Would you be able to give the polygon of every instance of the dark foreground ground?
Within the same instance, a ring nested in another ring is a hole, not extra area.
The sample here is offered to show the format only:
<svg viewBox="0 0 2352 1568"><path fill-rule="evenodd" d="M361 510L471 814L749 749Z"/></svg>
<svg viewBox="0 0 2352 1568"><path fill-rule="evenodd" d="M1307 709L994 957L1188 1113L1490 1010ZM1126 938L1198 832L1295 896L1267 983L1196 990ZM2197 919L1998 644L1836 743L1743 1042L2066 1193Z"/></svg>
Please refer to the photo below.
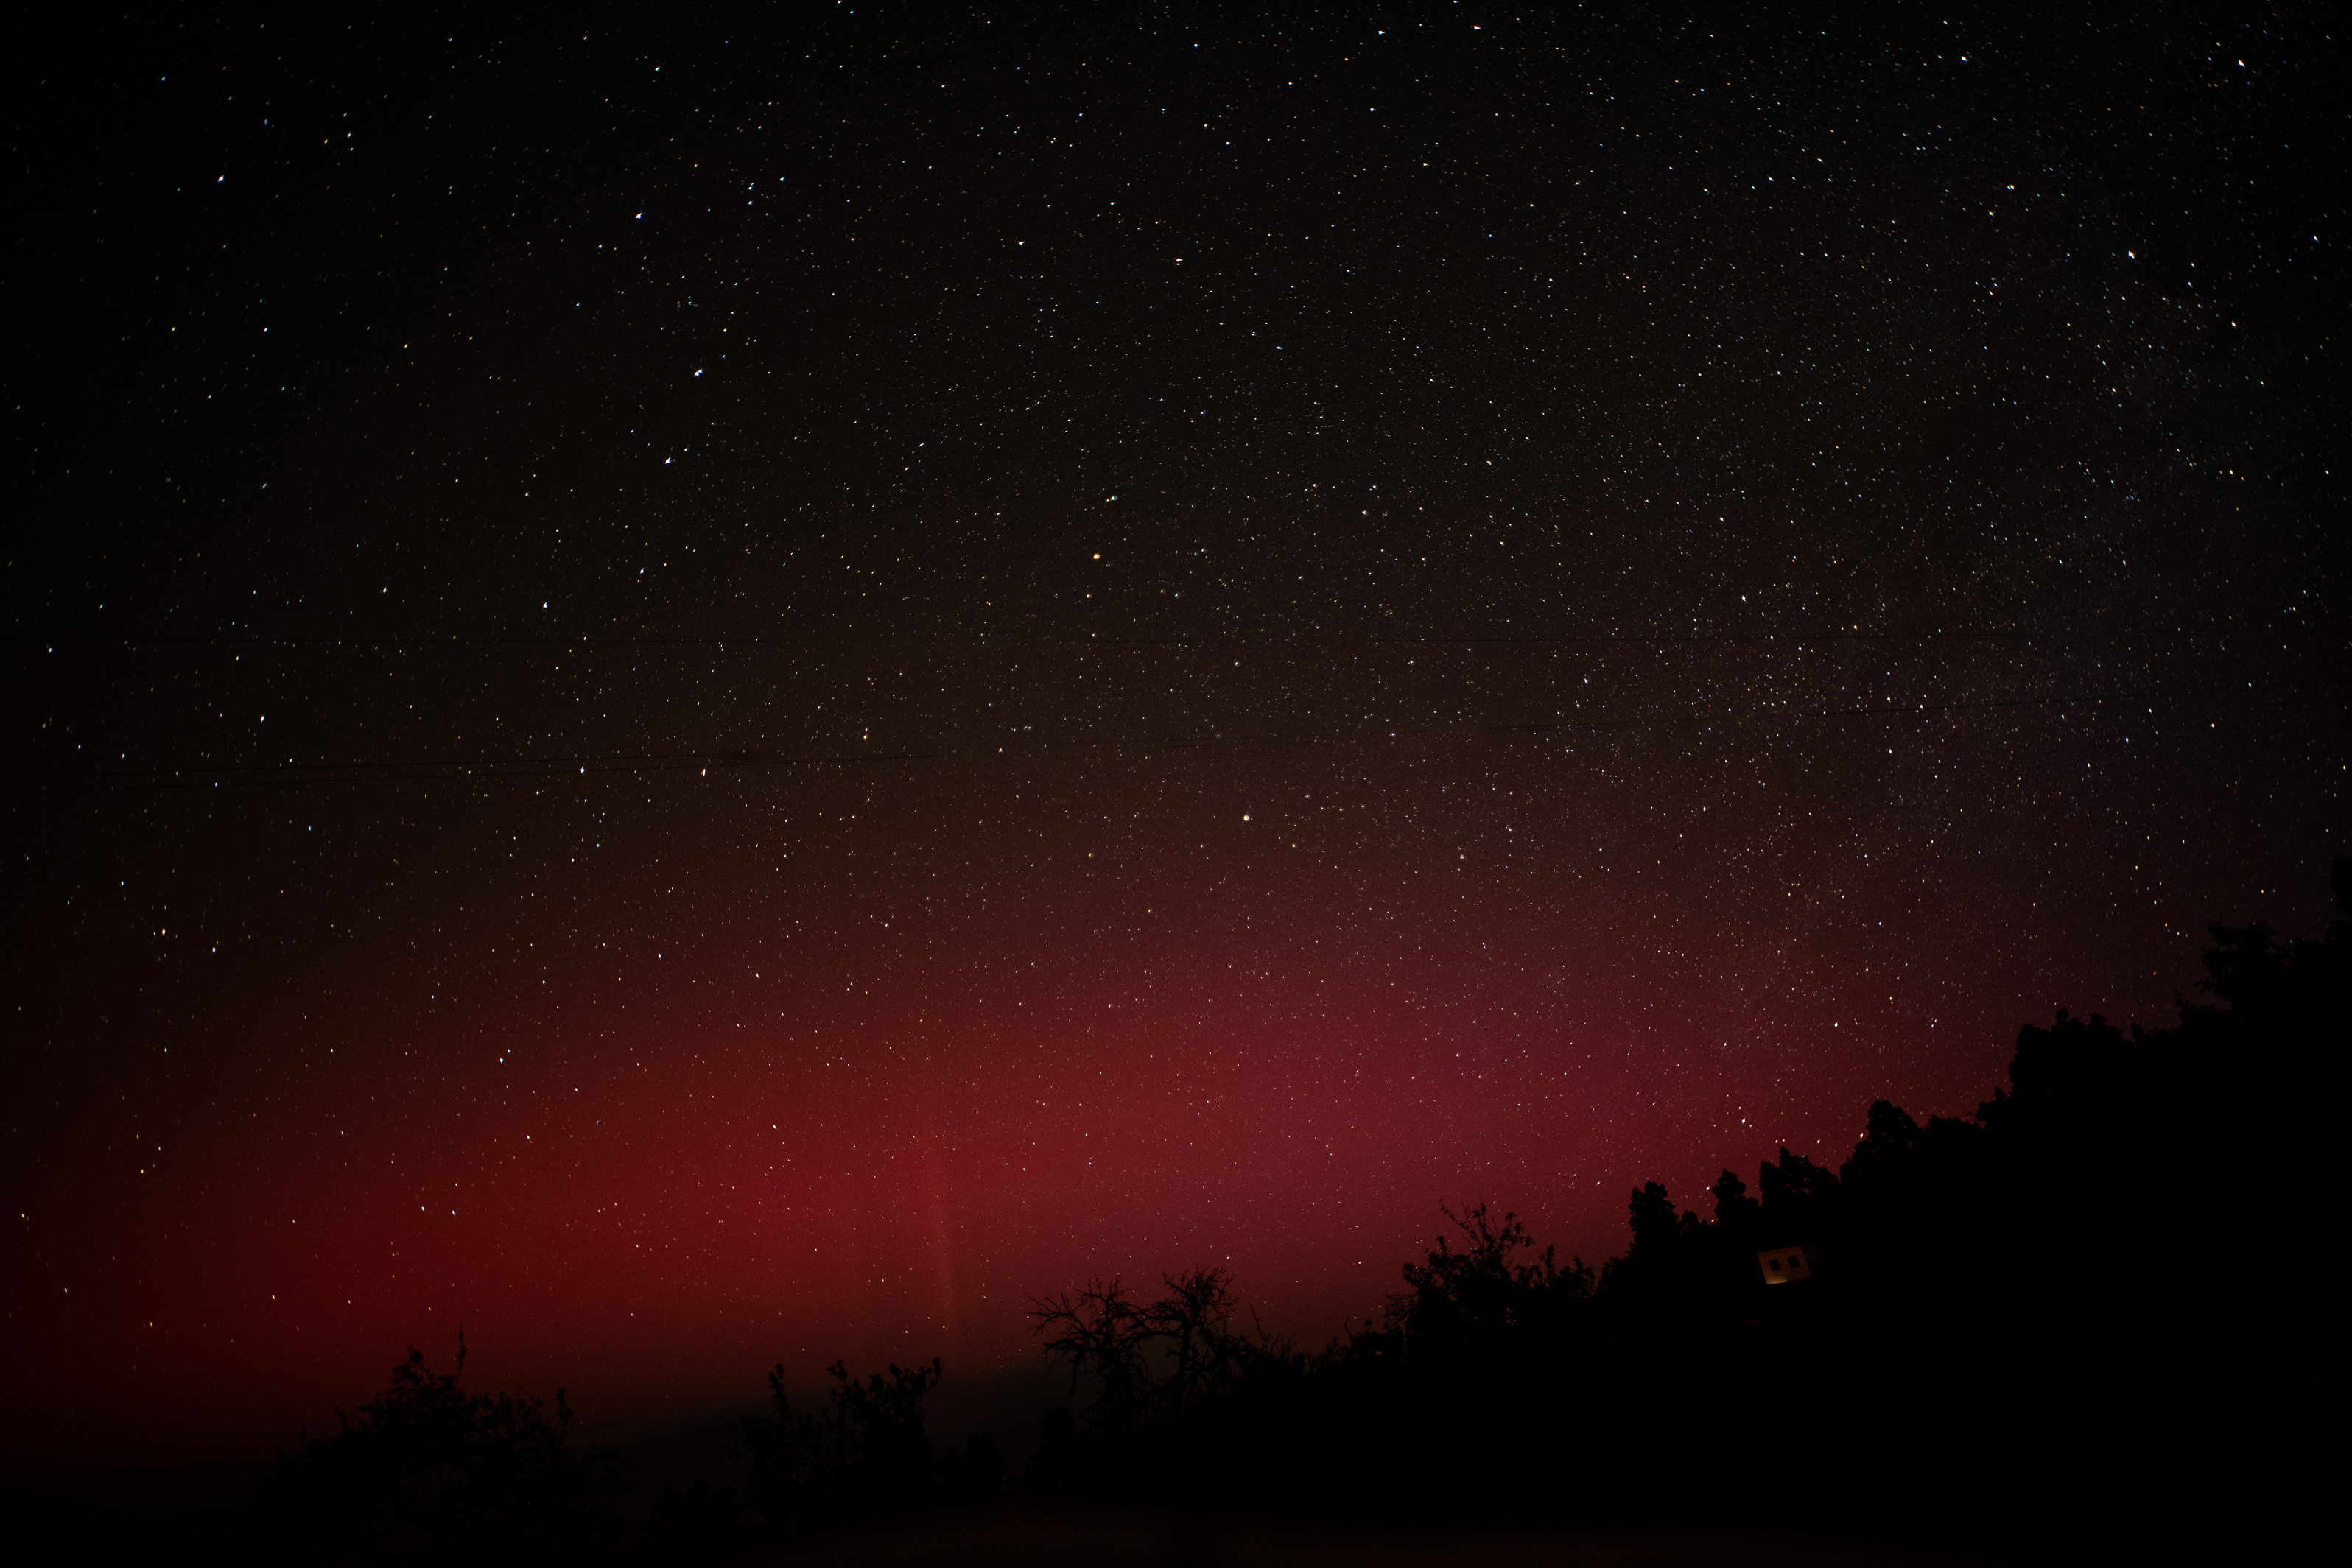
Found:
<svg viewBox="0 0 2352 1568"><path fill-rule="evenodd" d="M1780 1565L1961 1565L2007 1561L1808 1531L1800 1521L1733 1529L1528 1527L1520 1528L1381 1528L1339 1524L1304 1524L1108 1510L1014 1507L782 1545L751 1545L725 1561L743 1564L781 1563L918 1568L949 1564L1016 1568L1261 1568L1292 1564L1404 1568L1450 1563L1478 1563L1484 1568L1777 1568Z"/></svg>
<svg viewBox="0 0 2352 1568"><path fill-rule="evenodd" d="M1953 1568L2035 1561L2033 1553L1968 1552L1814 1529L1796 1518L1733 1528L1576 1526L1429 1527L1310 1523L1056 1503L1015 1503L788 1542L753 1540L716 1561L724 1565L793 1564L797 1568L926 1568L953 1564L984 1568L1255 1568L1349 1564L1366 1568L1463 1563L1491 1568L1789 1568L1880 1564L1901 1568ZM26 1564L234 1563L236 1527L247 1467L145 1472L137 1491L70 1483L45 1486L15 1477L4 1490L10 1527L0 1537L0 1557Z"/></svg>

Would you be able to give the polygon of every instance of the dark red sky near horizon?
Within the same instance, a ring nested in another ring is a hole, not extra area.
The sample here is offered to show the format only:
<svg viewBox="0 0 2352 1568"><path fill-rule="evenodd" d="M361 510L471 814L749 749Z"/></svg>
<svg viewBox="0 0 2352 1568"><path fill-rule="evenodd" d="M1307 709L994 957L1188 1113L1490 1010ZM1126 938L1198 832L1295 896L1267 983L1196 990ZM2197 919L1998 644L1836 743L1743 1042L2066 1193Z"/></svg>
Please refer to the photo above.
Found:
<svg viewBox="0 0 2352 1568"><path fill-rule="evenodd" d="M1488 1200L1589 1261L1621 1249L1627 1189L1659 1178L1685 1204L1785 1145L1837 1164L1874 1098L1963 1115L2000 1084L2017 1027L2060 1008L2168 1023L2211 919L2313 926L2346 829L2341 223L2324 204L2337 47L2303 21L1973 33L1893 16L1874 34L1430 6L1236 22L1207 10L927 24L886 7L735 28L391 17L350 27L142 16L108 38L59 33L14 93L33 240L12 252L11 439L23 494L9 545L9 1345L13 1460L81 1464L265 1453L364 1398L409 1344L444 1357L463 1324L483 1385L553 1390L614 1431L753 1398L764 1369L929 1358L979 1375L1034 1357L1024 1304L1089 1277L1226 1263L1267 1322L1315 1345L1377 1306L1452 1203Z"/></svg>

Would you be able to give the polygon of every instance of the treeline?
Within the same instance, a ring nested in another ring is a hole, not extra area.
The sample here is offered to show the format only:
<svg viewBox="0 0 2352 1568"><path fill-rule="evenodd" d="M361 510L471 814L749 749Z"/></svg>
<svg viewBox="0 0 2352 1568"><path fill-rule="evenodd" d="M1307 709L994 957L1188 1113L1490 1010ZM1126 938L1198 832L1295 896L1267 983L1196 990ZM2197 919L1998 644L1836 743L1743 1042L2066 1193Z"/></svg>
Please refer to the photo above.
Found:
<svg viewBox="0 0 2352 1568"><path fill-rule="evenodd" d="M2333 1249L2312 1244L2339 1061L2352 1041L2352 860L2336 860L2336 918L2315 940L2216 925L2200 992L2169 1029L2125 1032L2096 1017L2021 1029L2008 1083L1971 1118L1916 1118L1881 1100L1849 1157L1833 1169L1782 1148L1748 1183L1727 1169L1697 1212L1653 1182L1630 1195L1630 1247L1597 1270L1538 1246L1514 1215L1469 1207L1402 1277L1382 1319L1309 1352L1255 1326L1222 1269L1170 1275L1148 1291L1103 1280L1032 1305L1042 1343L1069 1376L1070 1405L1053 1410L1017 1475L988 1436L941 1452L925 1431L923 1406L941 1364L854 1377L837 1363L824 1403L795 1409L781 1365L771 1374L771 1411L740 1424L740 1484L667 1490L628 1548L640 1561L709 1561L753 1529L782 1536L1021 1493L1174 1507L1492 1522L1509 1518L1711 1521L1895 1532L2052 1555L2172 1546L2200 1531L2257 1533L2316 1467L2273 1415L2321 1391L2333 1342L2311 1316ZM616 1460L566 1441L567 1407L466 1394L415 1354L358 1422L281 1461L257 1512L255 1547L285 1560L377 1561L620 1550Z"/></svg>

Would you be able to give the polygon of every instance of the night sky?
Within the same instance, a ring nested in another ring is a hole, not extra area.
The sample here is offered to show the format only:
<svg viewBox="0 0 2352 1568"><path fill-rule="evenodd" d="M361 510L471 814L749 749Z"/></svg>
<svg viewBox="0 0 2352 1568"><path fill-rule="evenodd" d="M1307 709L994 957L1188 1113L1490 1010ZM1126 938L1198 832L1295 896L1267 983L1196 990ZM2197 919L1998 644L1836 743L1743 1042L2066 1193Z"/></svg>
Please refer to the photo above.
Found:
<svg viewBox="0 0 2352 1568"><path fill-rule="evenodd" d="M1628 1187L1658 1178L1684 1202L1785 1145L1836 1164L1874 1097L1957 1115L2000 1082L2018 1026L2060 1007L2167 1023L2212 918L2311 928L2346 834L2347 705L2345 59L2324 7L2068 12L1990 25L1915 5L1589 10L1440 4L1342 9L781 7L772 17L316 6L219 23L181 7L46 19L8 51L5 1267L12 1449L125 1458L268 1449L362 1399L410 1343L445 1358L464 1324L482 1385L539 1388L620 1424L754 1396L763 1368L945 1356L951 1379L1034 1356L1023 1305L1087 1277L1231 1263L1242 1296L1311 1346L1376 1307L1448 1201L1490 1200L1588 1260L1622 1250Z"/></svg>

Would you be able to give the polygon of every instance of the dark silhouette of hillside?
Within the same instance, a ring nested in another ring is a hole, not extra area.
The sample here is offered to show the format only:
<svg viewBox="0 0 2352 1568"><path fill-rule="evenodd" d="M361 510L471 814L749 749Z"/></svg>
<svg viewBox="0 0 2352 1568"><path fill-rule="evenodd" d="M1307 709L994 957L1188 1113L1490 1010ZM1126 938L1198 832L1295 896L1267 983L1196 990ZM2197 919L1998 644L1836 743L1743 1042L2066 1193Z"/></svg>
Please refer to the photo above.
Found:
<svg viewBox="0 0 2352 1568"><path fill-rule="evenodd" d="M855 1377L836 1362L824 1404L796 1411L781 1365L769 1374L772 1413L740 1425L746 1484L667 1490L632 1550L644 1562L711 1562L757 1531L779 1538L988 1501L1012 1486L1035 1499L1487 1528L1528 1518L1777 1528L1950 1541L2029 1557L2163 1556L2204 1542L2244 1552L2316 1478L2317 1458L2273 1415L2318 1393L2327 1339L2312 1313L2326 1258L2293 1200L2317 1188L2336 1065L2352 1041L2352 858L2333 867L2336 915L2315 940L2215 925L2200 991L2170 1029L2124 1031L2095 1016L2021 1028L2007 1083L1970 1118L1916 1118L1885 1100L1870 1105L1853 1153L1833 1170L1783 1147L1748 1182L1724 1170L1702 1216L1653 1181L1629 1194L1627 1250L1597 1269L1539 1246L1515 1215L1469 1206L1402 1275L1381 1319L1308 1353L1248 1322L1223 1268L1167 1275L1149 1301L1112 1279L1032 1304L1042 1344L1070 1379L1016 1484L991 1437L936 1452L922 1413L941 1363ZM261 1540L283 1561L370 1561L597 1552L611 1544L611 1457L566 1448L566 1406L465 1395L414 1355L358 1424L281 1463L260 1506Z"/></svg>

